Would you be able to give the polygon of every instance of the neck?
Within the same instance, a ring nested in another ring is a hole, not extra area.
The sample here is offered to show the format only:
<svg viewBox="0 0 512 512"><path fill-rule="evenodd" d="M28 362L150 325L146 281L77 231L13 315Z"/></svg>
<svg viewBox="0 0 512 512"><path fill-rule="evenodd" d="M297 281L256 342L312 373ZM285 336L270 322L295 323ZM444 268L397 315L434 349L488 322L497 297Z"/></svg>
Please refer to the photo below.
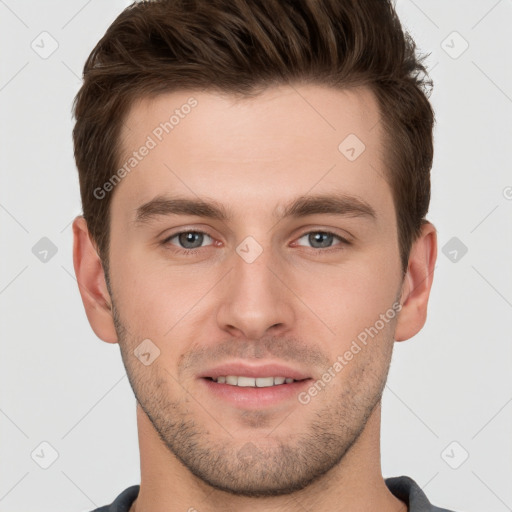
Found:
<svg viewBox="0 0 512 512"><path fill-rule="evenodd" d="M190 512L286 512L301 509L319 512L338 510L349 510L353 512L376 510L383 512L407 512L407 506L389 491L381 474L380 459L380 411L380 402L373 411L363 431L339 464L317 480L305 488L287 495L261 498L238 496L213 488L194 475L171 453L155 431L149 419L137 404L137 419L141 466L141 481L139 494L129 512L154 512L164 510L171 512L186 510Z"/></svg>

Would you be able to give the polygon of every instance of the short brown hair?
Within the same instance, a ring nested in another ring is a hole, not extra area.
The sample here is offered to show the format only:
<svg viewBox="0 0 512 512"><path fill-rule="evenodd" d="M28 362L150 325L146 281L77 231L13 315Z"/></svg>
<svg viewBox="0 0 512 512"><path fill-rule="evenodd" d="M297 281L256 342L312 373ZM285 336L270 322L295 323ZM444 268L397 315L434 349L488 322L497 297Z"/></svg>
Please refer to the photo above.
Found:
<svg viewBox="0 0 512 512"><path fill-rule="evenodd" d="M411 37L404 32L390 0L155 0L134 3L119 15L93 50L84 66L84 82L75 99L74 110L76 122L73 132L75 158L78 169L84 217L106 270L108 266L110 193L99 200L93 192L114 174L120 161L119 137L122 124L134 100L180 89L220 91L243 96L253 96L271 86L300 82L331 86L340 89L356 86L368 86L377 97L383 129L387 178L392 190L397 219L400 254L403 272L407 267L411 245L419 234L430 202L430 173L433 157L433 135L434 113L428 99L432 85Z"/></svg>

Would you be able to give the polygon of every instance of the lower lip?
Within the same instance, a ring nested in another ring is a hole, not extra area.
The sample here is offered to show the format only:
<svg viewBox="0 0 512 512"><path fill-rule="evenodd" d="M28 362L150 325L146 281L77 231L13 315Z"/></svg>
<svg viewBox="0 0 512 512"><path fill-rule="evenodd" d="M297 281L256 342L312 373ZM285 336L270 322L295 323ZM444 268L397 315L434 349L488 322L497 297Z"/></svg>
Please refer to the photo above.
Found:
<svg viewBox="0 0 512 512"><path fill-rule="evenodd" d="M312 379L307 379L293 382L293 383L267 387L242 387L221 383L205 378L199 379L204 383L211 394L231 403L237 407L252 408L259 408L272 406L294 398L298 400L297 395L307 387Z"/></svg>

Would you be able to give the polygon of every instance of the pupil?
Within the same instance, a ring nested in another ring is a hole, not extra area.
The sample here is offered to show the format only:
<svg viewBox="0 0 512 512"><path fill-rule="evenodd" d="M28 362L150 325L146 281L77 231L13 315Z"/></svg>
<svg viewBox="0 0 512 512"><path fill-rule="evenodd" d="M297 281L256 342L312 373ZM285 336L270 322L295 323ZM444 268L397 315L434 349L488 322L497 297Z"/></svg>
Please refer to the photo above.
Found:
<svg viewBox="0 0 512 512"><path fill-rule="evenodd" d="M204 236L200 233L196 233L190 232L188 233L184 233L179 236L179 240L182 245L187 248L193 248L200 247L202 244L202 236ZM192 247L186 244L192 243Z"/></svg>
<svg viewBox="0 0 512 512"><path fill-rule="evenodd" d="M325 233L321 232L317 232L312 235L309 236L311 245L314 247L328 247L331 245L333 236L332 234ZM319 245L315 245L318 241Z"/></svg>

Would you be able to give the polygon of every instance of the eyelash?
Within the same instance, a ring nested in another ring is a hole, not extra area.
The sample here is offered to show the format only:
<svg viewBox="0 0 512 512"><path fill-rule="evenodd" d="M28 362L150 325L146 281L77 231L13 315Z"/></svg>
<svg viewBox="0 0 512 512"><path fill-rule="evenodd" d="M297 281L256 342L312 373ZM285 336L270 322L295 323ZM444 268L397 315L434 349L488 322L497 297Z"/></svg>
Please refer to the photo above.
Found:
<svg viewBox="0 0 512 512"><path fill-rule="evenodd" d="M196 230L186 230L184 231L178 232L166 238L162 243L164 246L173 245L175 244L170 244L170 240L182 234L188 234L192 233L196 234L203 234L213 239L208 233ZM177 246L173 246L176 247L172 249L176 254L181 255L192 256L205 247L200 247L192 249L186 249L180 248Z"/></svg>
<svg viewBox="0 0 512 512"><path fill-rule="evenodd" d="M180 255L192 256L205 247L200 247L192 249L184 249L173 245L175 244L170 244L170 239L171 240L182 234L188 234L192 233L205 235L213 239L208 233L196 230L187 230L175 233L163 240L162 245L165 246L172 245L176 248L171 249L177 254ZM331 235L338 239L340 243L328 248L315 248L311 247L310 249L324 253L338 250L342 250L337 246L351 245L351 242L337 234L329 231L321 230L314 230L310 231L307 231L301 234L297 239L298 240L309 234L315 233L316 234L320 233L327 235Z"/></svg>

